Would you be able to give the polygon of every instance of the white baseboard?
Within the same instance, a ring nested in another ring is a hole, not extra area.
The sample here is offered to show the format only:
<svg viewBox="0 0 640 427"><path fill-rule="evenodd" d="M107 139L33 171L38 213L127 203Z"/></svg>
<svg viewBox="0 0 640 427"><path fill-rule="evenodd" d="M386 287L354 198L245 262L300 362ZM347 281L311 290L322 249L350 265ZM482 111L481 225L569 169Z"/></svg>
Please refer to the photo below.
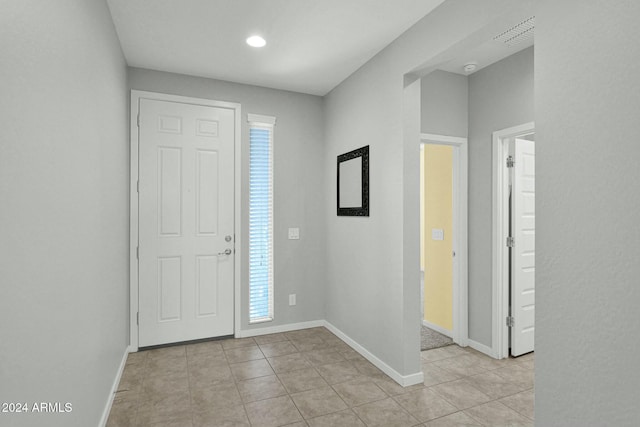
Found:
<svg viewBox="0 0 640 427"><path fill-rule="evenodd" d="M325 320L316 320L314 321L310 321L276 326L260 328L240 330L236 335L236 338L243 338L263 335L286 332L317 327L325 326Z"/></svg>
<svg viewBox="0 0 640 427"><path fill-rule="evenodd" d="M427 327L435 331L452 339L453 339L453 332L449 330L442 328L442 327L424 320L422 320L422 324Z"/></svg>
<svg viewBox="0 0 640 427"><path fill-rule="evenodd" d="M402 375L394 369L378 358L339 329L327 321L324 321L324 326L341 339L361 355L403 387L419 384L424 382L424 376L422 371L417 372L409 375Z"/></svg>
<svg viewBox="0 0 640 427"><path fill-rule="evenodd" d="M128 355L132 351L132 347L126 347L125 351L119 367L106 404L103 413L99 426L101 427L105 427L107 423L112 405L125 367Z"/></svg>
<svg viewBox="0 0 640 427"><path fill-rule="evenodd" d="M492 348L485 345L477 342L473 340L469 339L468 341L468 345L472 348L493 358L497 358Z"/></svg>

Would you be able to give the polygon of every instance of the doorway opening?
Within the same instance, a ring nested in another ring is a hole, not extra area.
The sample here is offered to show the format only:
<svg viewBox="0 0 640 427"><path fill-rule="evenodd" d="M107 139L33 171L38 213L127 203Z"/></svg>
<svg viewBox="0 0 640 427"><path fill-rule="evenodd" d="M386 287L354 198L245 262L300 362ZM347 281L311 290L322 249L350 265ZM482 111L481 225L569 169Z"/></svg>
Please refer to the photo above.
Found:
<svg viewBox="0 0 640 427"><path fill-rule="evenodd" d="M535 128L533 122L501 130L493 133L493 313L493 334L496 338L492 351L499 359L511 356L517 356L534 351L535 311L535 140Z"/></svg>
<svg viewBox="0 0 640 427"><path fill-rule="evenodd" d="M421 211L421 314L421 325L452 339L457 345L466 346L468 339L467 267L467 139L463 138L422 133L421 138L421 183L420 187ZM431 191L433 197L429 197Z"/></svg>

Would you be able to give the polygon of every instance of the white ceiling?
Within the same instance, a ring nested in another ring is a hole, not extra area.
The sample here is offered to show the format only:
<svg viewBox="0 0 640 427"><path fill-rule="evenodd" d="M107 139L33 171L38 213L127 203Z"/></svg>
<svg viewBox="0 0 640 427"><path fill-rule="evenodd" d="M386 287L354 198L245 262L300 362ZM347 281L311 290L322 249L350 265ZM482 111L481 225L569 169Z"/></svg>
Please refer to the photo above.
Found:
<svg viewBox="0 0 640 427"><path fill-rule="evenodd" d="M511 23L506 22L508 30L502 32L472 49L443 64L440 65L436 68L446 71L463 75L469 75L505 58L518 52L534 45L535 20L535 16L526 16L526 19L520 19ZM464 71L464 66L469 63L473 63L477 64L476 69L471 72Z"/></svg>
<svg viewBox="0 0 640 427"><path fill-rule="evenodd" d="M462 75L469 75L522 50L534 45L533 40L526 42L513 47L508 47L492 41L487 42L468 52L458 57L439 66L438 69ZM471 62L476 63L478 67L472 72L464 72L464 65Z"/></svg>
<svg viewBox="0 0 640 427"><path fill-rule="evenodd" d="M107 0L127 62L131 66L212 78L318 95L326 94L396 38L444 1L442 0L174 0ZM267 40L267 46L259 50L246 45L245 38L258 33Z"/></svg>

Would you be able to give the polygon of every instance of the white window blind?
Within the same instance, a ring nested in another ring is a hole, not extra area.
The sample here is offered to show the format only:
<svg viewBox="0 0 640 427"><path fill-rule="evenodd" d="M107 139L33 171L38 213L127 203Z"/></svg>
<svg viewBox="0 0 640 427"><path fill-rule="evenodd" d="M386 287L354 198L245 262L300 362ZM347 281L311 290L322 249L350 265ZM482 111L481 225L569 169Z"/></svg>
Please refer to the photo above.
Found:
<svg viewBox="0 0 640 427"><path fill-rule="evenodd" d="M275 122L274 117L249 114L250 132L250 185L249 196L249 289L250 293L249 310L249 319L250 323L269 321L273 320L274 314L273 294L274 290L273 259L273 130Z"/></svg>

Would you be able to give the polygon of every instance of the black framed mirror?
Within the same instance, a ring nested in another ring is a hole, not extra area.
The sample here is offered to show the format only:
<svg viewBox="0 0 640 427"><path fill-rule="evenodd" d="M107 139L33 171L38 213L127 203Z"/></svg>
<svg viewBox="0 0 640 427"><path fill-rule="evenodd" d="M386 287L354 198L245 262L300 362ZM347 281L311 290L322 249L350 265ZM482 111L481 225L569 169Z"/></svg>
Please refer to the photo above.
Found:
<svg viewBox="0 0 640 427"><path fill-rule="evenodd" d="M365 146L341 155L337 156L337 216L369 216L369 146Z"/></svg>

